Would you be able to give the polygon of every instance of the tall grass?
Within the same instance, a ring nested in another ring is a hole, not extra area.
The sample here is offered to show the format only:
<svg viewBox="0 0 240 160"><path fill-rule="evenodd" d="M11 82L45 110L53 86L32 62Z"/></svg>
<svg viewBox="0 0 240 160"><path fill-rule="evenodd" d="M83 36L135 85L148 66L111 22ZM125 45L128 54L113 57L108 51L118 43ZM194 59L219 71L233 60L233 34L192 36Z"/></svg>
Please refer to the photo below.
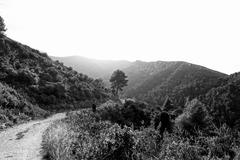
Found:
<svg viewBox="0 0 240 160"><path fill-rule="evenodd" d="M72 159L71 152L71 146L75 140L75 135L73 131L71 131L67 124L67 123L64 122L64 120L59 120L52 124L45 132L43 136L43 141L42 145L44 152L45 153L43 153L46 159L63 160L68 160Z"/></svg>
<svg viewBox="0 0 240 160"><path fill-rule="evenodd" d="M139 129L134 129L134 127L121 126L113 122L101 119L101 114L93 113L89 110L85 109L77 113L70 113L66 119L55 123L44 133L43 149L50 160L70 160L74 159L79 160L161 160L159 159L168 160L199 160L236 159L240 158L239 150L240 148L239 138L240 136L239 132L233 130L224 125L220 128L212 128L213 134L207 134L200 130L196 130L194 135L188 134L181 129L175 128L172 134L165 133L163 139L159 135L159 131L150 126L147 127L143 126ZM109 109L107 110L111 111L114 109Z"/></svg>

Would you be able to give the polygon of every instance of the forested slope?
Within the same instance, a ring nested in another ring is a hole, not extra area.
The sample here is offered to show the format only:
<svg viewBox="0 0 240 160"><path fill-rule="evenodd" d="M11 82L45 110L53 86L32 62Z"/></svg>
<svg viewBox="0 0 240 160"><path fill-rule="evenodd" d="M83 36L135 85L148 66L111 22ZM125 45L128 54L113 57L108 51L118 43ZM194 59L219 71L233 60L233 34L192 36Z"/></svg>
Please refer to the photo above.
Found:
<svg viewBox="0 0 240 160"><path fill-rule="evenodd" d="M160 61L148 63L139 61L124 70L129 77L129 85L125 91L126 96L130 97L134 97L145 100L150 103L158 104L162 105L166 97L169 96L173 101L175 105L183 106L187 97L191 99L200 95L206 94L210 89L217 86L218 79L227 76L227 75L201 66L192 64L185 62L168 62Z"/></svg>
<svg viewBox="0 0 240 160"><path fill-rule="evenodd" d="M206 95L202 97L202 101L208 106L208 111L213 118L213 121L220 126L221 125L225 123L231 127L236 128L240 128L240 72L233 74L225 78L220 79L218 83L218 86L210 90Z"/></svg>
<svg viewBox="0 0 240 160"><path fill-rule="evenodd" d="M39 106L42 110L53 111L57 111L82 107L82 103L87 101L102 100L108 96L107 91L99 81L77 72L70 67L66 67L61 63L57 61L52 61L47 54L39 52L39 51L17 42L3 35L0 39L0 74L1 92L5 92L1 96L5 94L11 98L7 99L13 99L16 104L12 104L1 97L1 108L12 108L16 107L25 113L24 108L30 106ZM33 112L34 108L30 107L29 112Z"/></svg>

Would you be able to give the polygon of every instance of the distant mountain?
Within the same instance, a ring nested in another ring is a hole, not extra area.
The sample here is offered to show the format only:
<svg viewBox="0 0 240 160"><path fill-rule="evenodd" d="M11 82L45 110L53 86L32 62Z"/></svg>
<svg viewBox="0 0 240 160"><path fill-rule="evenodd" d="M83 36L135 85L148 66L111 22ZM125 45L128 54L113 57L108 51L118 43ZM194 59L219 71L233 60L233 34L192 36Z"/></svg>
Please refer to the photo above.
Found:
<svg viewBox="0 0 240 160"><path fill-rule="evenodd" d="M100 60L92 59L84 57L78 56L71 56L67 57L50 57L54 60L59 60L59 61L64 63L66 66L70 66L74 68L76 70L81 73L83 73L95 78L102 78L106 79L110 77L114 70L118 69L122 69L127 67L131 65L132 63L128 61L120 60Z"/></svg>
<svg viewBox="0 0 240 160"><path fill-rule="evenodd" d="M17 42L5 36L1 36L0 39L0 120L1 118L1 112L5 110L11 110L18 115L23 113L29 116L33 116L34 110L49 111L58 111L68 109L72 109L80 107L86 107L83 103L90 100L101 100L108 96L106 91L99 81L78 72L69 67L64 66L62 63L52 61L47 54L39 52L39 51ZM9 111L3 112L8 114ZM7 116L3 114L2 116Z"/></svg>
<svg viewBox="0 0 240 160"><path fill-rule="evenodd" d="M127 88L125 86L124 92L125 96L130 97L134 97L154 104L161 105L166 97L167 95L173 100L175 104L181 106L184 104L187 97L191 99L200 95L207 93L211 88L216 87L219 78L227 76L226 74L215 71L202 66L197 65L185 62L177 61L168 61L170 62L162 61L149 62L139 61L132 62L124 61L110 61L96 60L75 56L71 57L54 57L53 59L61 61L68 66L72 67L80 72L86 73L91 75L94 77L98 77L103 78L107 83L113 71L117 69L121 69L125 72L129 79Z"/></svg>

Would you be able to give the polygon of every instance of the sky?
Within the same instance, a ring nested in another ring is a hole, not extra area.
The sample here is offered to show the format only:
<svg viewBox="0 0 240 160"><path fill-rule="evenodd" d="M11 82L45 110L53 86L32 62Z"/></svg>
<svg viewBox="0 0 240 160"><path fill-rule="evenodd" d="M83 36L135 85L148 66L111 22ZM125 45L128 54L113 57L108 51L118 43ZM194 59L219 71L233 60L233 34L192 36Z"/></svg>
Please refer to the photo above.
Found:
<svg viewBox="0 0 240 160"><path fill-rule="evenodd" d="M7 29L6 35L13 39L54 56L64 56L77 55L96 59L127 60L133 61L137 60L150 61L162 60L167 61L185 61L205 66L228 74L240 71L240 0L203 0L199 1L191 0L0 0L0 15L4 18Z"/></svg>

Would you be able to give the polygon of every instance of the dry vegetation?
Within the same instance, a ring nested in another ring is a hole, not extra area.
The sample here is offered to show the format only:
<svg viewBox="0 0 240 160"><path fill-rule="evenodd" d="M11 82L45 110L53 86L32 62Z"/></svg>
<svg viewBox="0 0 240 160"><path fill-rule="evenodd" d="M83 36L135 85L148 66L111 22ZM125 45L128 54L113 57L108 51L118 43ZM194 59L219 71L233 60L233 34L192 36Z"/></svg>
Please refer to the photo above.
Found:
<svg viewBox="0 0 240 160"><path fill-rule="evenodd" d="M188 117L182 116L178 119L178 124L180 123L183 125L175 125L173 133L169 134L165 133L163 140L159 135L159 131L153 127L155 125L144 126L144 125L136 127L132 125L128 126L135 119L129 120L125 119L118 123L112 119L106 120L106 114L109 110L109 115L116 114L116 119L118 114L126 113L130 108L122 106L118 106L111 102L105 103L96 113L92 113L91 110L86 109L78 112L68 114L67 118L54 124L45 132L44 137L43 147L47 158L55 160L70 160L74 159L95 160L152 160L165 159L188 160L204 160L227 159L239 159L240 157L239 151L240 147L239 139L240 133L224 125L218 128L210 124L205 128L198 127L202 119L197 116L196 112L203 112L202 110L198 109L200 104L196 101L188 104L196 108L189 111ZM186 124L180 121L181 117L185 117L185 121L192 125L195 129L189 131L182 126ZM137 106L137 110L141 110L143 109ZM113 112L116 108L119 112ZM105 117L101 117L103 114Z"/></svg>

